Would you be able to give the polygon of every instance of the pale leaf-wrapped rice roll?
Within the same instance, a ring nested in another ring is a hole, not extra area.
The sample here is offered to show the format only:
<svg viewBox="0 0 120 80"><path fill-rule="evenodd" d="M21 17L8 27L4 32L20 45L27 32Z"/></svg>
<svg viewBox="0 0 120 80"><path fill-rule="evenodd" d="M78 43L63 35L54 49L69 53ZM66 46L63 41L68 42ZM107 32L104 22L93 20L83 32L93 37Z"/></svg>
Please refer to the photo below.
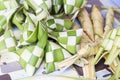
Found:
<svg viewBox="0 0 120 80"><path fill-rule="evenodd" d="M81 11L81 13L79 13L79 18L78 16L79 20L80 21L84 31L86 31L84 32L88 34L86 35L88 35L90 39L94 41L94 35L93 26L91 21L89 17L89 15L86 9L84 7Z"/></svg>
<svg viewBox="0 0 120 80"><path fill-rule="evenodd" d="M106 22L104 30L104 37L108 32L109 31L112 29L113 29L114 16L114 12L112 8L109 8L109 9L106 15Z"/></svg>
<svg viewBox="0 0 120 80"><path fill-rule="evenodd" d="M99 40L99 37L100 39L103 35L103 23L104 21L101 13L97 6L93 5L91 17L92 17L93 24L95 36L95 40Z"/></svg>

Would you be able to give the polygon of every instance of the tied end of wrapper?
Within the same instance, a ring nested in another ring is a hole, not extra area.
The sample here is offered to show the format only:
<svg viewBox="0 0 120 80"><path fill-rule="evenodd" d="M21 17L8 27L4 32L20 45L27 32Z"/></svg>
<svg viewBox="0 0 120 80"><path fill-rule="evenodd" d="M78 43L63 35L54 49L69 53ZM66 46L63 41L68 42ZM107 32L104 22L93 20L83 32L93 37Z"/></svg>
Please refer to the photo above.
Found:
<svg viewBox="0 0 120 80"><path fill-rule="evenodd" d="M78 51L78 53L73 56L66 59L58 63L57 64L57 68L62 71L63 71L69 67L77 61L77 60L83 58L81 57L85 57L88 56L91 50L91 47L93 47L97 45L97 42L96 44L88 45L85 46ZM87 64L86 60L84 64Z"/></svg>

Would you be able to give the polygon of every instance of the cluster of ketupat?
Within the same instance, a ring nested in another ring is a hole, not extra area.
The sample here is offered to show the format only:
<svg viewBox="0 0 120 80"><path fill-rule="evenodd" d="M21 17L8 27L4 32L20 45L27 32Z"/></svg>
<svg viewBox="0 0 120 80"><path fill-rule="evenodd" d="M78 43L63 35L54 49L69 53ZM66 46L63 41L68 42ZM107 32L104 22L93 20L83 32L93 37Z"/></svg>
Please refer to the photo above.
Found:
<svg viewBox="0 0 120 80"><path fill-rule="evenodd" d="M65 16L70 15L74 16L73 15L77 12L79 12L80 8L84 6L86 2L86 0L3 0L1 1L0 2L0 52L12 52L16 53L19 57L19 61L21 65L25 70L28 74L30 76L32 76L39 67L42 61L44 60L46 65L46 72L49 73L59 69L59 62L60 62L69 57L77 53L81 39L82 32L83 30L82 29L78 29L76 30L71 27L74 23L71 18L65 18ZM18 34L14 33L14 28L18 30L16 30Z"/></svg>
<svg viewBox="0 0 120 80"><path fill-rule="evenodd" d="M30 76L33 75L36 70L44 59L45 56L46 67L47 73L53 72L54 71L58 69L63 70L69 67L73 64L78 60L85 57L84 64L85 62L83 74L84 72L84 78L95 79L96 79L95 72L95 68L94 64L97 64L102 57L106 58L105 63L105 64L110 66L112 71L113 71L114 75L110 78L111 80L120 78L119 77L120 72L119 69L120 65L119 60L119 44L120 28L116 28L116 29L113 28L114 16L114 12L112 8L108 9L106 16L105 24L105 28L104 25L104 20L102 16L101 12L94 4L92 8L91 18L90 19L89 14L85 8L81 9L80 8L84 6L86 2L86 0L7 0L0 1L0 52L4 51L13 52L14 52L19 55L20 58L19 61L22 66L25 70ZM73 29L72 27L74 23L72 22L71 18L65 18L66 15L75 15L73 18L77 15L83 29L83 33L81 29ZM14 33L13 29L15 25L18 28L20 32L20 37L19 34L14 34ZM81 46L79 49L79 45ZM94 59L94 55L96 55L95 57ZM77 50L80 49L79 51Z"/></svg>
<svg viewBox="0 0 120 80"><path fill-rule="evenodd" d="M94 5L93 5L91 14L91 18L90 19L89 14L85 8L81 9L80 14L79 12L78 18L82 26L83 30L82 39L81 44L80 42L81 47L77 54L67 59L61 62L62 65L62 63L66 63L68 64L60 66L61 70L63 68L69 67L65 65L71 65L77 60L80 58L85 57L88 62L88 64L85 64L84 67L83 71L84 75L82 75L86 78L92 79L96 79L95 69L95 65L93 64L97 64L103 56L104 59L105 57L105 65L109 65L111 69L111 70L114 74L110 79L110 80L114 80L114 79L118 80L120 72L119 67L120 63L119 62L119 54L120 52L119 47L120 37L119 39L120 32L120 28L115 28L113 27L114 19L114 10L111 8L108 9L106 14L105 23L105 28L104 25L104 20L101 13L100 9Z"/></svg>

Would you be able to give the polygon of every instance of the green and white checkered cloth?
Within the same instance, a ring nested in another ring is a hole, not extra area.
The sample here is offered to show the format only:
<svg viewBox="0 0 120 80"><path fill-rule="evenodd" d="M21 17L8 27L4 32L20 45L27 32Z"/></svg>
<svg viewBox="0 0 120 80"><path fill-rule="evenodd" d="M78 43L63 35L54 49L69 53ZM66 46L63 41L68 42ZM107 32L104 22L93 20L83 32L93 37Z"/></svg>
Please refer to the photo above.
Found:
<svg viewBox="0 0 120 80"><path fill-rule="evenodd" d="M58 13L62 7L63 3L63 0L52 0L53 5L53 9L55 13Z"/></svg>
<svg viewBox="0 0 120 80"><path fill-rule="evenodd" d="M49 18L46 24L47 24L48 27L53 31L57 31L58 32L71 29L73 22L71 20L67 19L53 18L55 17L49 16ZM49 32L51 32L50 30Z"/></svg>
<svg viewBox="0 0 120 80"><path fill-rule="evenodd" d="M70 52L68 52L64 49L55 43L51 41L48 41L47 45L46 46L46 51L45 55L46 63L46 72L49 73L54 71L58 69L57 67L57 63L71 56L69 53Z"/></svg>
<svg viewBox="0 0 120 80"><path fill-rule="evenodd" d="M76 54L80 47L79 48L80 43L83 30L81 29L77 29L79 30L69 30L62 32L52 32L51 35L53 35L57 38L57 42L63 47L67 50L72 54Z"/></svg>
<svg viewBox="0 0 120 80"><path fill-rule="evenodd" d="M66 14L72 14L76 12L78 10L79 10L82 5L84 0L63 0L64 2L64 10Z"/></svg>
<svg viewBox="0 0 120 80"><path fill-rule="evenodd" d="M7 30L1 37L0 35L0 51L15 51L16 50L17 42L14 36L14 35L11 30Z"/></svg>
<svg viewBox="0 0 120 80"><path fill-rule="evenodd" d="M25 70L29 76L32 76L36 70L38 68L39 68L40 65L42 61L44 54L44 49L40 47L37 45L29 45L31 46L20 48L22 49L18 49L16 52L20 57L19 61L21 65Z"/></svg>

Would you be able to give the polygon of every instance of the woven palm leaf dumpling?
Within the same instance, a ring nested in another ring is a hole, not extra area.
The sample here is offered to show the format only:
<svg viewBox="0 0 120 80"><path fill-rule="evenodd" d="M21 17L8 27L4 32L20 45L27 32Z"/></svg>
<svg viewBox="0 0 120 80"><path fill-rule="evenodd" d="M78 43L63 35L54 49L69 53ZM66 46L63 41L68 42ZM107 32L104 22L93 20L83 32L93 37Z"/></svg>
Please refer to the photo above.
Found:
<svg viewBox="0 0 120 80"><path fill-rule="evenodd" d="M92 79L96 79L96 75L95 68L98 72L98 75L100 70L99 71L96 69L94 64L101 62L101 59L105 58L105 63L102 65L108 65L111 74L107 76L106 74L106 78L107 80L109 76L111 80L120 78L119 77L119 60L118 56L119 58L119 46L118 48L119 42L119 27L114 29L113 25L114 19L114 10L115 9L111 8L107 10L105 22L103 20L103 17L100 10L97 6L93 5L91 15L88 14L87 10L85 8L81 9L80 13L78 14L78 18L81 23L83 30L82 40L80 44L81 45L81 49L78 52L78 54L76 54L73 56L67 59L60 62L60 65L63 65L58 67L60 68L60 69L69 67L66 65L70 65L69 66L75 63L75 61L82 57L85 57L87 59L88 63L87 65L86 63L82 69L83 71L82 77L83 75L86 78ZM113 73L114 75L112 77L111 76ZM104 24L105 23L105 27L104 27L103 23ZM104 77L105 79L105 76L101 76ZM90 16L92 17L90 18L89 16ZM115 52L116 50L117 52L117 53ZM104 62L103 60L102 64ZM106 68L104 69L109 69L107 68ZM96 55L95 57L93 56ZM65 63L67 64L62 64Z"/></svg>
<svg viewBox="0 0 120 80"><path fill-rule="evenodd" d="M8 0L4 1L0 1L1 2L0 6L4 6L0 8L0 14L1 28L0 35L1 33L0 40L1 40L0 45L1 45L0 49L1 51L14 52L19 56L19 63L20 63L22 67L27 73L30 76L34 75L34 74L38 68L39 68L42 61L45 61L47 73L53 72L54 71L58 69L56 65L59 61L60 62L65 59L72 56L74 54L76 54L79 48L80 40L81 42L82 29L74 30L73 31L72 27L74 23L71 18L65 18L64 16L70 15L72 16L82 7L80 6L84 6L84 1L82 0L77 1L79 0L72 1L74 2L74 4L69 0L64 1L60 0L56 1L56 0L30 0L25 0L21 1L13 0L11 1ZM14 28L20 31L20 34L14 34ZM12 4L8 6L6 6L5 2L6 3ZM61 6L57 6L58 3ZM51 12L54 11L53 13ZM55 15L50 15L53 14ZM1 46L4 45L6 46Z"/></svg>
<svg viewBox="0 0 120 80"><path fill-rule="evenodd" d="M119 62L117 58L118 58L119 50L119 28L115 29L113 27L114 16L114 12L112 8L110 8L107 12L106 16L106 20L104 21L100 10L97 6L93 5L91 15L90 15L84 7L86 0L24 0L19 2L18 0L14 0L10 1L8 0L4 0L6 1L0 1L0 14L0 47L0 51L3 52L7 51L8 52L15 52L19 57L19 62L24 70L26 71L29 76L32 76L40 66L43 60L44 62L45 60L46 73L50 73L58 69L62 71L69 67L73 64L77 64L78 66L82 67L83 71L83 77L86 78L92 79L96 79L95 69L95 65L93 65L93 63L97 64L103 56L105 59L105 64L109 65L109 66L114 74L112 78L110 79L116 78L117 80L119 73ZM74 22L77 16L82 28L76 27L76 25ZM17 28L18 31L20 31L20 34L14 34L14 28ZM114 57L113 55L117 50L117 53ZM117 65L112 62L116 61ZM7 7L6 3L10 3ZM104 24L105 22L105 26L104 28ZM96 55L96 57L93 56ZM115 71L118 70L118 72Z"/></svg>

